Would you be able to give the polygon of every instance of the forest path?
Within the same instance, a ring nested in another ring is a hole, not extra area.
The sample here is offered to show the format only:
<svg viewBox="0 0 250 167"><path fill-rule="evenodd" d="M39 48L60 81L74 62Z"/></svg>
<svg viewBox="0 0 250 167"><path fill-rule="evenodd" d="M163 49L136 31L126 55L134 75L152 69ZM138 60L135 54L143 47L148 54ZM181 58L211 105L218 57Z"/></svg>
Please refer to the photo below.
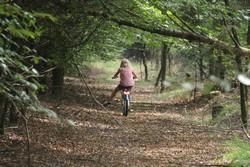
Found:
<svg viewBox="0 0 250 167"><path fill-rule="evenodd" d="M64 97L60 100L55 100L42 97L43 104L56 112L59 118L51 120L43 114L31 114L29 123L31 140L31 158L32 166L51 167L60 167L111 166L117 167L122 166L195 166L218 165L221 157L225 148L224 143L231 135L226 131L218 131L210 127L197 123L197 120L201 119L202 110L204 106L204 102L199 105L195 105L192 103L173 103L173 101L164 103L150 101L144 102L136 101L143 93L141 89L136 89L133 95L135 102L133 104L134 111L130 112L128 117L124 117L119 111L119 102L115 102L105 111L95 104L89 95L83 89L79 80L74 78L67 78ZM25 158L19 158L27 156L24 149L25 141L14 139L9 137L8 140L14 140L9 145L7 140L5 145L9 148L15 148L15 151L10 151L1 162L5 166L25 166ZM112 86L106 87L103 85L97 85L91 84L93 92L100 101L104 99ZM149 99L151 92L144 89L144 96L149 96L144 99ZM25 136L19 131L14 134L22 139ZM10 132L10 136L15 132Z"/></svg>

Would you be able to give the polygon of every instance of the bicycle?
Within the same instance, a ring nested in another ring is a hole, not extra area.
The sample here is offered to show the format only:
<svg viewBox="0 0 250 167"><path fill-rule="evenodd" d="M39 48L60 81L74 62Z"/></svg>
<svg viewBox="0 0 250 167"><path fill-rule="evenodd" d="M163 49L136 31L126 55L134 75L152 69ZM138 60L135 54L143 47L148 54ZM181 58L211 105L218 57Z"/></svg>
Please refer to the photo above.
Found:
<svg viewBox="0 0 250 167"><path fill-rule="evenodd" d="M130 90L128 89L123 89L122 91L121 89L121 94L122 102L121 100L122 104L122 108L123 116L127 116L128 114L128 112L130 108L130 97L131 99L130 94Z"/></svg>

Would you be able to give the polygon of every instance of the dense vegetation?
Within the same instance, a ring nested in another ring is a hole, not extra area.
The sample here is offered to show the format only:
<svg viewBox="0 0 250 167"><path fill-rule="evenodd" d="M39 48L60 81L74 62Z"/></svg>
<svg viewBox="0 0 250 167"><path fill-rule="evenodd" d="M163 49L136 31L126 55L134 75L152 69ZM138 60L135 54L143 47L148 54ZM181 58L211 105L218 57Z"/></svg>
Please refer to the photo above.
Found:
<svg viewBox="0 0 250 167"><path fill-rule="evenodd" d="M63 92L64 80L65 75L78 73L76 67L87 68L86 63L95 61L115 59L124 56L142 63L144 68L145 80L154 80L156 86L161 85L161 93L166 89L166 76L178 76L181 70L176 71L172 70L174 60L186 67L182 72L193 81L203 83L210 83L202 88L196 85L188 85L188 89L209 93L213 90L230 91L234 83L239 89L242 127L247 129L247 107L248 93L246 85L250 85L247 77L249 69L250 43L250 2L246 0L134 0L128 2L123 0L52 0L17 0L13 1L3 0L0 4L0 108L0 134L4 134L5 120L14 121L19 113L26 122L27 120L25 114L29 111L48 111L41 106L37 97L38 93L50 92L52 96L60 98ZM148 62L155 62L156 73L152 78ZM237 156L230 159L238 161Z"/></svg>

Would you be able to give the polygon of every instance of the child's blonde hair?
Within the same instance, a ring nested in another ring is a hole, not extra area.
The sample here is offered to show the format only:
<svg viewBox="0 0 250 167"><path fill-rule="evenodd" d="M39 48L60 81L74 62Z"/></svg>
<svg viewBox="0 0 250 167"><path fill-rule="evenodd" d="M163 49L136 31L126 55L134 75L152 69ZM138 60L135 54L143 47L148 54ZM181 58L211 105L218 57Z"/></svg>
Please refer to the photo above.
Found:
<svg viewBox="0 0 250 167"><path fill-rule="evenodd" d="M130 69L130 64L129 60L124 58L124 59L121 60L121 62L120 67L123 68L129 67Z"/></svg>

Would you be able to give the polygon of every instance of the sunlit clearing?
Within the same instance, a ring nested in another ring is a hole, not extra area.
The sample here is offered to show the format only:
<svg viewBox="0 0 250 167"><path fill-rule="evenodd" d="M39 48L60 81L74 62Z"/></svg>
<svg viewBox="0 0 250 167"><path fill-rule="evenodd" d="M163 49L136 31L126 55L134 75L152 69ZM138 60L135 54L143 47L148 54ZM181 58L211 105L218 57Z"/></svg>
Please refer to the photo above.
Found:
<svg viewBox="0 0 250 167"><path fill-rule="evenodd" d="M238 80L243 84L249 86L250 84L250 79L246 76L243 74L239 74L237 77Z"/></svg>
<svg viewBox="0 0 250 167"><path fill-rule="evenodd" d="M186 83L181 84L184 89L192 91L190 90L192 90L196 87L191 83L186 82Z"/></svg>

